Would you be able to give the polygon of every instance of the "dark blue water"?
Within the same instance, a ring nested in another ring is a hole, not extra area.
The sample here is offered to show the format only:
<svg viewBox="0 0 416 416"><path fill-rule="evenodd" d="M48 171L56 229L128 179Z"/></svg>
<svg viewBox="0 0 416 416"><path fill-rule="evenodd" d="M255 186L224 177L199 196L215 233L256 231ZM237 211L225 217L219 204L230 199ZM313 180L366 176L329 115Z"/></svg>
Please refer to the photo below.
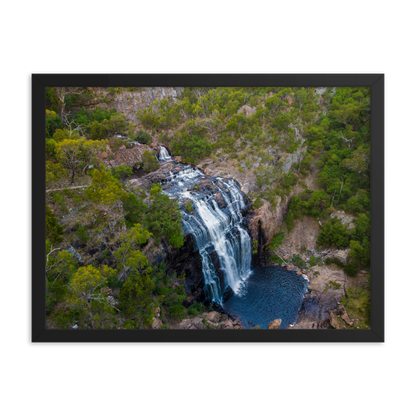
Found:
<svg viewBox="0 0 416 416"><path fill-rule="evenodd" d="M301 306L304 294L307 291L308 281L294 272L289 272L277 266L268 266L264 267L255 267L250 276L244 283L239 293L231 297L227 302L223 304L223 309L227 312L239 318L246 328L251 328L249 321L254 325L258 325L262 328L268 328L268 324L275 319L282 319L282 323L280 328L284 329L290 325L296 323L297 314Z"/></svg>

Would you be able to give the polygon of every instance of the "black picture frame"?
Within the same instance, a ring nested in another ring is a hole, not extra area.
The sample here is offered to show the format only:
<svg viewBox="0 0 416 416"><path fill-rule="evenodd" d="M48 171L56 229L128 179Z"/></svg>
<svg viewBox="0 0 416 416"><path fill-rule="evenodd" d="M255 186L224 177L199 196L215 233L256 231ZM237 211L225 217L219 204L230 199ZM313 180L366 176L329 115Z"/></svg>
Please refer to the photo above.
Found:
<svg viewBox="0 0 416 416"><path fill-rule="evenodd" d="M384 74L32 74L32 342L384 342ZM90 330L45 330L46 317L45 310L45 195L45 88L62 86L71 87L145 87L236 86L266 87L275 85L293 87L371 87L371 282L371 329L365 330L221 330Z"/></svg>

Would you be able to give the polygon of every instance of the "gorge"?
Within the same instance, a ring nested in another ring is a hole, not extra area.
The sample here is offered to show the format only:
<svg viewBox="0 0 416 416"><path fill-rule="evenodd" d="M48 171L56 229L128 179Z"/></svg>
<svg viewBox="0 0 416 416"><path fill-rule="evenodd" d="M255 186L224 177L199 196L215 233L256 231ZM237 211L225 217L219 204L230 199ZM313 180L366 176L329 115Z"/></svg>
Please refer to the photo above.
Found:
<svg viewBox="0 0 416 416"><path fill-rule="evenodd" d="M304 277L276 266L266 267L258 266L252 270L252 240L245 226L249 200L234 180L206 175L196 167L174 162L175 168L166 175L166 180L162 182L165 192L170 198L177 199L180 205L185 236L190 233L195 247L202 259L202 272L204 280L204 291L205 299L221 306L223 310L235 317L246 327L257 325L261 328L267 328L268 323L277 317L282 319L282 329L295 322L297 313L301 306L303 296L306 291L307 281ZM165 147L159 146L159 159L162 163L173 161Z"/></svg>

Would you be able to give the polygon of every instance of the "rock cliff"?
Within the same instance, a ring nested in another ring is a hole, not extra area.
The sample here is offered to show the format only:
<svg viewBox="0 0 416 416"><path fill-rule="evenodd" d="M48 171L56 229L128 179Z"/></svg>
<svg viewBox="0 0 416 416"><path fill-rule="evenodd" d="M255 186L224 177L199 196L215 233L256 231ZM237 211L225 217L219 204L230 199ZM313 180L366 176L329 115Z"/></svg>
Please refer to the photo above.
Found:
<svg viewBox="0 0 416 416"><path fill-rule="evenodd" d="M112 101L100 104L101 107L106 108L114 108L119 112L125 114L127 122L137 121L136 116L137 111L147 108L154 100L170 99L175 102L183 89L183 87L156 87L154 88L144 88L140 90L130 91L122 90L121 92L117 92L112 96L109 95L108 89L103 89L100 91Z"/></svg>

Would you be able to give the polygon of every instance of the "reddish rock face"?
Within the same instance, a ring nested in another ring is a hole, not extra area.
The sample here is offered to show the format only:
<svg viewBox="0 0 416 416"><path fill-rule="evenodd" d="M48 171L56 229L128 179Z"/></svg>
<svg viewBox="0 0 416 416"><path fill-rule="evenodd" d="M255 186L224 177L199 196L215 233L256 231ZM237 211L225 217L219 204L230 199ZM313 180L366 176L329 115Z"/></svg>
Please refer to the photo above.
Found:
<svg viewBox="0 0 416 416"><path fill-rule="evenodd" d="M268 201L265 201L264 205L256 210L251 218L250 218L248 226L252 234L253 240L257 240L262 247L269 245L274 235L278 233L282 224L288 208L289 200L287 197L283 201L279 195L276 199L276 207L274 210ZM261 236L259 235L259 231L261 232Z"/></svg>

